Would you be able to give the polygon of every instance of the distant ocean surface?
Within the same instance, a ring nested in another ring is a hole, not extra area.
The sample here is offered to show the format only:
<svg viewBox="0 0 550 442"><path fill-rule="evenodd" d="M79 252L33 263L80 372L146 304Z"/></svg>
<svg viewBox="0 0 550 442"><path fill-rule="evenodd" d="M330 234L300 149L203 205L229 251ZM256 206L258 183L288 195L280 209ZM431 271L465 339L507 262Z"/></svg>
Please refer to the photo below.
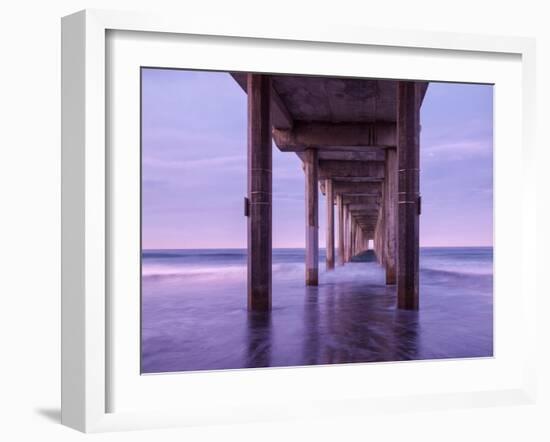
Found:
<svg viewBox="0 0 550 442"><path fill-rule="evenodd" d="M271 315L249 314L246 307L246 249L143 250L142 258L142 373L258 367L295 366L340 363L493 356L493 248L422 248L420 259L420 311L416 312L396 310L395 286L385 286L383 268L375 262L373 256L365 262L351 262L330 272L324 272L324 250L320 251L320 285L314 288L304 286L304 249L273 249L273 309Z"/></svg>

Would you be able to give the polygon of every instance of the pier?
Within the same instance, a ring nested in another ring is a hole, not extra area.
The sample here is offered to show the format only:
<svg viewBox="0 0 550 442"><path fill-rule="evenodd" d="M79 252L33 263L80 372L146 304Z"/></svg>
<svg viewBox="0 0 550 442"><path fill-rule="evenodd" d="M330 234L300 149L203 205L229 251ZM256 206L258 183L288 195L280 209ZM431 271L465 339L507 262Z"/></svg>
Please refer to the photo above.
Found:
<svg viewBox="0 0 550 442"><path fill-rule="evenodd" d="M232 77L248 95L248 187L245 212L248 217L248 308L252 311L267 311L271 309L272 274L272 141L283 152L298 155L304 171L305 199L305 284L311 286L319 285L319 191L327 198L326 269L330 271L351 261L353 257L367 251L371 244L379 264L385 269L386 285L395 285L397 308L411 310L419 309L419 219L421 212L421 200L419 190L420 109L428 86L427 82L233 73Z"/></svg>

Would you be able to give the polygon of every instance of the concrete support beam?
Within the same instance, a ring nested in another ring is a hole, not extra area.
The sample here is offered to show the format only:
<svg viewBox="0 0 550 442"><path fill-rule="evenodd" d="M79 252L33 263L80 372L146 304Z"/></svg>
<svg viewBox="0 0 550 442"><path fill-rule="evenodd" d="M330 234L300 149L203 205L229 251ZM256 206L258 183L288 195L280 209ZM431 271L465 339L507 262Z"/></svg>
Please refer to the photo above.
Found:
<svg viewBox="0 0 550 442"><path fill-rule="evenodd" d="M384 186L384 196L385 226L386 229L385 234L386 237L384 254L385 258L386 284L391 285L396 284L396 236L397 230L396 226L397 212L397 151L394 149L387 149L385 165L386 168Z"/></svg>
<svg viewBox="0 0 550 442"><path fill-rule="evenodd" d="M358 182L381 180L384 178L384 163L377 161L350 161L328 160L321 160L319 166L319 173L320 179L325 179L329 178L338 179L350 179L351 182L354 178Z"/></svg>
<svg viewBox="0 0 550 442"><path fill-rule="evenodd" d="M318 285L318 258L319 254L318 245L318 154L316 149L308 149L305 153L305 160L304 164L305 178L306 214L306 285Z"/></svg>
<svg viewBox="0 0 550 442"><path fill-rule="evenodd" d="M379 196L375 194L373 195L357 196L345 194L343 196L343 203L346 204L374 205L378 205L380 200Z"/></svg>
<svg viewBox="0 0 550 442"><path fill-rule="evenodd" d="M372 223L367 221L363 221L359 219L358 218L357 223L362 229L374 232L374 227L375 229L376 225Z"/></svg>
<svg viewBox="0 0 550 442"><path fill-rule="evenodd" d="M347 207L348 206L344 206L344 244L343 242L344 248L343 246L344 252L344 263L348 262L348 258L349 238L350 231L349 224L349 213Z"/></svg>
<svg viewBox="0 0 550 442"><path fill-rule="evenodd" d="M397 149L398 189L397 250L397 285L398 307L402 309L417 310L419 306L419 150L419 132L420 128L419 115L420 89L415 82L403 82L398 83L397 103L398 145Z"/></svg>
<svg viewBox="0 0 550 442"><path fill-rule="evenodd" d="M328 271L334 269L335 261L334 234L334 198L333 191L332 180L328 179L325 182L326 195L327 207L327 221L326 226L327 230L326 235L326 267Z"/></svg>
<svg viewBox="0 0 550 442"><path fill-rule="evenodd" d="M374 250L378 263L385 266L384 246L385 234L385 212L382 208L382 210L377 211L376 220L376 224L374 236L375 248ZM384 205L385 198L385 194L383 190L382 195L382 200Z"/></svg>
<svg viewBox="0 0 550 442"><path fill-rule="evenodd" d="M355 204L347 204L349 210L353 212L356 211L365 212L369 212L375 214L377 214L381 206L377 203L373 203L363 204L353 203Z"/></svg>
<svg viewBox="0 0 550 442"><path fill-rule="evenodd" d="M370 220L374 222L375 224L378 220L377 219L376 212L371 211L353 210L355 211L350 211L351 215L357 220L361 219L362 220Z"/></svg>
<svg viewBox="0 0 550 442"><path fill-rule="evenodd" d="M361 253L364 250L363 245L363 241L362 234L363 232L359 225L357 223L357 232L356 245L357 253Z"/></svg>
<svg viewBox="0 0 550 442"><path fill-rule="evenodd" d="M340 265L344 265L345 261L344 246L344 206L342 202L342 196L338 194L337 198L338 220L338 261Z"/></svg>
<svg viewBox="0 0 550 442"><path fill-rule="evenodd" d="M348 261L352 261L351 260L355 253L354 252L354 244L356 232L356 227L355 229L356 224L351 214L350 215L350 244L348 252Z"/></svg>
<svg viewBox="0 0 550 442"><path fill-rule="evenodd" d="M274 127L279 129L288 130L293 127L293 120L288 110L282 100L273 87L271 89L271 105L270 109L271 113L271 122ZM243 73L231 73L231 75L234 79L245 92L247 92L247 74Z"/></svg>
<svg viewBox="0 0 550 442"><path fill-rule="evenodd" d="M348 209L349 224L348 249L348 254L347 258L349 263L354 254L353 247L353 242L355 239L355 223L352 216Z"/></svg>
<svg viewBox="0 0 550 442"><path fill-rule="evenodd" d="M272 271L272 148L270 111L271 105L271 80L269 76L256 74L247 74L248 109L248 200L249 204L248 217L248 274L247 279L248 309L254 311L267 311L271 309Z"/></svg>
<svg viewBox="0 0 550 442"><path fill-rule="evenodd" d="M356 224L355 222L355 226L354 245L354 256L360 253L360 235L361 229L357 222Z"/></svg>
<svg viewBox="0 0 550 442"><path fill-rule="evenodd" d="M371 231L375 230L373 229L376 227L371 224L359 221L357 222L360 227L361 228L365 230ZM373 235L371 233L371 235L369 238L369 239L373 239Z"/></svg>
<svg viewBox="0 0 550 442"><path fill-rule="evenodd" d="M367 148L376 148L395 147L397 142L396 127L395 123L378 122L374 123L354 123L294 122L292 129L274 129L273 134L275 142L281 151L293 152L302 151L312 147L336 151L341 150L347 151L354 147L360 150Z"/></svg>
<svg viewBox="0 0 550 442"><path fill-rule="evenodd" d="M319 158L321 160L328 160L351 161L377 161L384 162L384 149L378 148L367 148L360 151L334 151L328 150L324 151L320 151Z"/></svg>
<svg viewBox="0 0 550 442"><path fill-rule="evenodd" d="M351 161L379 161L381 162L385 161L385 149L379 148L367 148L360 151L341 151L323 150L319 150L319 160L328 160ZM296 154L303 162L305 153L305 151L296 152Z"/></svg>
<svg viewBox="0 0 550 442"><path fill-rule="evenodd" d="M358 214L354 216L357 221L361 221L370 222L376 225L377 221L377 219L376 215L369 214L369 215Z"/></svg>
<svg viewBox="0 0 550 442"><path fill-rule="evenodd" d="M384 179L380 177L368 176L358 176L336 175L336 174L331 176L332 179L336 181L346 181L353 184L364 183L376 183L381 184Z"/></svg>
<svg viewBox="0 0 550 442"><path fill-rule="evenodd" d="M374 196L381 196L381 182L361 182L357 183L345 181L339 181L333 179L333 190L335 194L347 194L351 196L363 196L367 195Z"/></svg>
<svg viewBox="0 0 550 442"><path fill-rule="evenodd" d="M358 253L362 253L364 250L363 242L364 244L363 235L363 229L357 224L358 235L357 238L357 251Z"/></svg>
<svg viewBox="0 0 550 442"><path fill-rule="evenodd" d="M368 224L358 221L358 224L360 228L366 231L373 231L374 227L370 224ZM372 234L370 238L372 239Z"/></svg>

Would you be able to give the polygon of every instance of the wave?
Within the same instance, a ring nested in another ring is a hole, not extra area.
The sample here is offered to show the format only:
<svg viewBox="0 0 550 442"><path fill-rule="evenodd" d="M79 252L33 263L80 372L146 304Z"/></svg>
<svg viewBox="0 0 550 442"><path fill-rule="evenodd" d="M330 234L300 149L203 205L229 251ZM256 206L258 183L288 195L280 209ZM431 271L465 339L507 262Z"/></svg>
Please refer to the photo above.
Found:
<svg viewBox="0 0 550 442"><path fill-rule="evenodd" d="M246 277L247 265L223 266L164 266L147 265L142 268L142 278L163 277L213 277L217 278L224 277L229 278L233 277L242 278ZM336 269L337 271L326 272L321 266L319 273L331 280L338 279L343 280L370 277L376 278L382 274L380 266L363 266L357 263L348 263L345 267ZM471 277L493 277L492 270L476 269L463 270L421 267L420 271L424 276ZM292 277L304 271L304 265L300 263L282 263L273 265L273 273L281 277Z"/></svg>
<svg viewBox="0 0 550 442"><path fill-rule="evenodd" d="M201 276L214 275L218 276L222 274L231 275L244 274L246 271L246 266L243 265L237 266L171 266L153 265L151 264L142 266L142 277L174 277L197 276Z"/></svg>
<svg viewBox="0 0 550 442"><path fill-rule="evenodd" d="M247 267L246 264L240 265L200 266L193 266L161 265L147 264L142 267L142 278L199 278L197 277L210 278L242 279L246 278ZM278 264L273 264L272 271L280 276L294 277L297 272L303 272L304 265L296 263L282 263Z"/></svg>
<svg viewBox="0 0 550 442"><path fill-rule="evenodd" d="M482 276L493 276L493 268L492 263L471 263L467 265L466 264L452 263L427 263L423 265L421 260L420 267L420 272L438 272L461 275Z"/></svg>
<svg viewBox="0 0 550 442"><path fill-rule="evenodd" d="M202 250L153 250L143 251L142 274L143 278L158 277L176 277L245 279L247 270L246 250L237 249L233 250L225 249L204 249ZM420 271L425 275L454 277L454 275L491 277L493 273L492 250L479 250L459 249L445 250L436 249L424 251L420 258ZM324 258L320 256L319 267L320 273L326 281L365 279L376 280L383 274L382 267L373 262L352 262L343 267L338 266L335 272L324 272ZM301 277L304 270L304 251L299 249L275 249L273 256L273 272L279 278Z"/></svg>
<svg viewBox="0 0 550 442"><path fill-rule="evenodd" d="M246 253L240 251L238 252L223 252L211 251L213 252L205 251L184 251L180 252L142 252L142 259L165 259L188 258L192 259L203 258L246 258Z"/></svg>

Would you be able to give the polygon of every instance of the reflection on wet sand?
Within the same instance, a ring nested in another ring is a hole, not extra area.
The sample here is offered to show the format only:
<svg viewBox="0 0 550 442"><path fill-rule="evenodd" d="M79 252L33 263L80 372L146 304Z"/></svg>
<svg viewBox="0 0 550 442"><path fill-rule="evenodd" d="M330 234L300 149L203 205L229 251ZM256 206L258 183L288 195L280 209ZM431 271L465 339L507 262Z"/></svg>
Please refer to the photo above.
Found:
<svg viewBox="0 0 550 442"><path fill-rule="evenodd" d="M258 367L269 367L271 364L271 314L263 312L249 312L247 320L247 345L246 362L244 366L249 368Z"/></svg>
<svg viewBox="0 0 550 442"><path fill-rule="evenodd" d="M384 287L369 287L367 296L364 291L350 285L330 283L316 288L305 288L304 316L303 361L305 365L357 362L407 360L417 358L417 346L418 312L395 310L394 305L395 299L392 294L392 289Z"/></svg>

